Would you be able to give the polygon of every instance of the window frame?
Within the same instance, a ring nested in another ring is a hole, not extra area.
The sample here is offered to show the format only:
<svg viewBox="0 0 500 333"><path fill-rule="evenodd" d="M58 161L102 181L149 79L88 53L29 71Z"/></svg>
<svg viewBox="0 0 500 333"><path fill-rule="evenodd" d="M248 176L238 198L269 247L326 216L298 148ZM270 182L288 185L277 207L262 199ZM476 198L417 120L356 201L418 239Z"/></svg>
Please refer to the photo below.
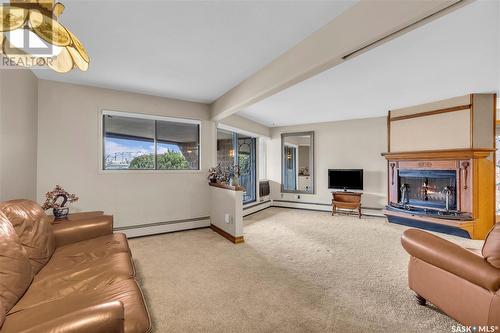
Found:
<svg viewBox="0 0 500 333"><path fill-rule="evenodd" d="M99 121L99 173L105 174L110 173L132 173L136 174L141 173L198 173L202 172L201 161L202 163L202 121L198 119L184 118L154 115L142 113L111 110L106 108L100 108L98 113ZM154 146L154 151L155 169L105 169L104 155L105 149L105 139L104 116L107 115L143 119L155 121ZM157 139L156 137L157 125L156 121L161 121L197 125L198 127L198 169L156 169L157 151Z"/></svg>

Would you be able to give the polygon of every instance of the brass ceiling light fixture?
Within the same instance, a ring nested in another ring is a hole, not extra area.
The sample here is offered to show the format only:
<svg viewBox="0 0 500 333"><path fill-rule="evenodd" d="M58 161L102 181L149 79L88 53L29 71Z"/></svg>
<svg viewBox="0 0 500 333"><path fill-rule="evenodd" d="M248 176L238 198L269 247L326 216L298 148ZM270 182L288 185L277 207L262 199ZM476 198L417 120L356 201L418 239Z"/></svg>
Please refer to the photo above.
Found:
<svg viewBox="0 0 500 333"><path fill-rule="evenodd" d="M46 66L60 73L65 73L75 68L85 71L89 68L90 59L82 44L74 34L57 21L65 8L63 4L56 3L52 0L11 0L10 3L0 5L0 40L1 46L0 51L10 64L26 67L41 66Z"/></svg>

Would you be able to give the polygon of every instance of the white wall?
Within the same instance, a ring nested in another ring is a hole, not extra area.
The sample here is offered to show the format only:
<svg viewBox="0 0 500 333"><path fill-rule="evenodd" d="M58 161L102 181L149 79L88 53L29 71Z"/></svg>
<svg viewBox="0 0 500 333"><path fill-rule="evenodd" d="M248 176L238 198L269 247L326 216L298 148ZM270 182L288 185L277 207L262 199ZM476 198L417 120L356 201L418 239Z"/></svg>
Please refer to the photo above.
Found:
<svg viewBox="0 0 500 333"><path fill-rule="evenodd" d="M37 197L39 202L44 201L44 193L58 184L80 196L80 200L72 205L73 210L102 210L115 215L115 226L119 227L210 216L209 189L206 176L208 167L213 165L215 148L214 144L215 125L212 121L208 121L209 109L207 105L125 92L40 80L38 95L38 164ZM100 171L100 148L101 139L99 109L196 119L201 120L201 171Z"/></svg>
<svg viewBox="0 0 500 333"><path fill-rule="evenodd" d="M0 193L0 201L23 198L34 200L36 196L37 141L37 79L30 70L20 69L5 69L0 71Z"/></svg>
<svg viewBox="0 0 500 333"><path fill-rule="evenodd" d="M243 198L243 191L236 191L215 187L210 187L211 214L210 212L211 219L211 223L226 232L235 237L243 236L243 206L242 202ZM228 220L226 220L226 215L228 216Z"/></svg>
<svg viewBox="0 0 500 333"><path fill-rule="evenodd" d="M271 194L273 200L285 200L331 204L331 191L328 187L328 169L337 168L364 168L364 187L362 205L369 208L383 208L387 201L387 162L380 154L387 150L387 130L385 117L365 119L273 128L271 139L268 144L268 177L271 182ZM315 194L301 194L298 200L296 194L286 193L281 193L280 185L281 181L281 133L298 132L314 131L314 162Z"/></svg>

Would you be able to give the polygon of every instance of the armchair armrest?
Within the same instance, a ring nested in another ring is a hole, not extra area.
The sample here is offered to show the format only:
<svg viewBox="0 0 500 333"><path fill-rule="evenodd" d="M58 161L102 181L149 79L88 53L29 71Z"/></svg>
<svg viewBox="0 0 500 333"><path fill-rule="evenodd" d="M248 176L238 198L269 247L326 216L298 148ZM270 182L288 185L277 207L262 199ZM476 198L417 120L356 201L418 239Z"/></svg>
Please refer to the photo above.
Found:
<svg viewBox="0 0 500 333"><path fill-rule="evenodd" d="M425 262L440 268L492 292L498 291L500 287L500 270L492 266L483 258L453 243L429 233L415 229L409 229L404 232L401 241L403 247L409 254Z"/></svg>
<svg viewBox="0 0 500 333"><path fill-rule="evenodd" d="M113 216L100 214L92 215L89 213L80 213L78 214L70 214L67 219L53 222L52 227L53 233L55 237L57 247L102 236L112 234L113 232ZM80 214L88 214L86 215L74 216Z"/></svg>
<svg viewBox="0 0 500 333"><path fill-rule="evenodd" d="M68 313L64 315L42 321L26 329L17 330L16 328L11 332L26 333L52 332L65 333L82 333L86 332L99 333L124 333L124 309L123 305L119 300L92 306ZM7 332L9 332L10 327L7 327ZM25 322L22 326L28 326Z"/></svg>

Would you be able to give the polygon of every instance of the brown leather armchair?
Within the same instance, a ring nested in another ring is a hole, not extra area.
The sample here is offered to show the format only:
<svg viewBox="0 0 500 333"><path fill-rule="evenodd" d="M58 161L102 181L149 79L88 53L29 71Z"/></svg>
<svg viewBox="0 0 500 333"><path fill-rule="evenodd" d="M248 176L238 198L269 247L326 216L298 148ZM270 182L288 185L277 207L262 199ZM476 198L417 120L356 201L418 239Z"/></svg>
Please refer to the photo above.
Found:
<svg viewBox="0 0 500 333"><path fill-rule="evenodd" d="M135 270L125 234L113 233L113 217L100 212L69 215L67 220L55 222L35 203L27 200L0 202L0 333L41 333L45 332L58 333L78 333L82 332L105 333L148 333L151 328L149 316L142 293L135 278Z"/></svg>
<svg viewBox="0 0 500 333"><path fill-rule="evenodd" d="M500 223L497 223L490 231L483 246L481 255L472 252L444 239L424 231L415 229L406 230L403 234L401 241L404 248L410 255L408 274L409 288L415 292L417 301L424 306L428 300L451 317L464 325L477 325L500 326Z"/></svg>

